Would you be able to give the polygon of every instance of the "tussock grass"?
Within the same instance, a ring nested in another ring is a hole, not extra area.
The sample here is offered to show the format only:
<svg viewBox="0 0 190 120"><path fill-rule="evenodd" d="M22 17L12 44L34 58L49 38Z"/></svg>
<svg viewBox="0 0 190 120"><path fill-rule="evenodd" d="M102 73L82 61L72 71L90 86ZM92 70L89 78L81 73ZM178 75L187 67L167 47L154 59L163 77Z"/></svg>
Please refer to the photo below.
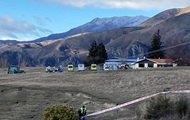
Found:
<svg viewBox="0 0 190 120"><path fill-rule="evenodd" d="M163 95L160 95L151 99L146 103L146 107L143 108L145 109L141 109L143 112L141 119L145 120L149 119L160 120L166 120L170 119L175 120L189 120L190 118L190 113L189 106L190 108L189 101L186 97L181 97L177 100L175 101L170 99L170 98Z"/></svg>
<svg viewBox="0 0 190 120"><path fill-rule="evenodd" d="M163 91L164 89L169 88L172 90L178 90L189 89L190 83L190 67L164 68L152 69L130 70L108 71L94 71L74 72L70 73L66 71L62 73L45 73L45 68L35 67L37 68L22 68L27 72L24 74L20 74L8 75L4 69L0 69L0 91L2 91L0 95L0 119L8 119L25 120L34 119L38 120L41 119L43 108L49 105L56 104L69 104L77 109L84 104L87 108L87 113L90 113L107 108L133 100L142 97ZM139 106L146 103L147 101L142 102L138 103L113 111L97 116L88 118L88 120L116 120L118 119L137 120L140 115L140 110ZM172 101L177 99L178 95L166 95L171 98ZM187 98L189 99L190 95L187 94Z"/></svg>

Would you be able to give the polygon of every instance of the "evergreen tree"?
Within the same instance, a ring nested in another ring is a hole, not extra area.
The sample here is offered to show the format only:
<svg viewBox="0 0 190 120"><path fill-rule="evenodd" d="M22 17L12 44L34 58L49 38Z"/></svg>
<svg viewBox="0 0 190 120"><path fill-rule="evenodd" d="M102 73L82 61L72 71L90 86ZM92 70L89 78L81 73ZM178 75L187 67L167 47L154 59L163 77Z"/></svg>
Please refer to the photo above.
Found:
<svg viewBox="0 0 190 120"><path fill-rule="evenodd" d="M89 50L89 56L92 57L96 57L97 56L98 48L96 41L93 41L91 45L91 48Z"/></svg>
<svg viewBox="0 0 190 120"><path fill-rule="evenodd" d="M100 43L98 46L98 51L97 52L99 59L99 61L97 62L102 63L108 58L107 52L103 43Z"/></svg>
<svg viewBox="0 0 190 120"><path fill-rule="evenodd" d="M107 52L103 43L100 43L98 46L96 42L97 41L93 41L91 45L91 48L89 50L89 54L85 60L85 62L84 60L85 65L89 66L90 65L93 63L97 64L102 63L108 58Z"/></svg>
<svg viewBox="0 0 190 120"><path fill-rule="evenodd" d="M149 48L149 53L148 58L153 58L157 59L160 58L164 58L164 54L165 55L163 50L161 50L162 46L161 38L160 31L159 29L153 36L153 41L152 39L150 50Z"/></svg>

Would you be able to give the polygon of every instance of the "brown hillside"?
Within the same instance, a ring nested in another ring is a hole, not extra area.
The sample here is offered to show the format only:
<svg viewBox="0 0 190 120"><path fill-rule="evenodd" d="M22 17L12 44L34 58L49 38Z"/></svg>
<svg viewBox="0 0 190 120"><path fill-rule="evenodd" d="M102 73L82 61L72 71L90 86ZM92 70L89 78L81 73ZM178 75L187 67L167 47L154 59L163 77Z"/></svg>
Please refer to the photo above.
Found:
<svg viewBox="0 0 190 120"><path fill-rule="evenodd" d="M181 15L186 13L190 13L190 6L188 7L179 9L179 11L177 15Z"/></svg>
<svg viewBox="0 0 190 120"><path fill-rule="evenodd" d="M144 22L139 25L140 26L153 26L160 23L173 17L175 17L186 13L190 13L190 7L185 7L187 8L170 9L162 12L156 15Z"/></svg>
<svg viewBox="0 0 190 120"><path fill-rule="evenodd" d="M141 42L142 43L148 46L150 46L153 34L160 28L161 40L162 41L164 46L167 47L175 45L186 42L188 42L190 38L190 25L189 21L190 17L190 13L186 13L169 19L158 24L154 26L145 28L145 29L134 31L124 35L118 38L111 43L110 42L107 46L108 48L112 48L115 44L116 45L115 47L119 49L123 49L125 51L127 50L127 46L131 43L135 41ZM182 55L188 54L190 53L189 51L190 49L188 48L184 48L187 49L183 51L187 51ZM119 47L118 43L121 43ZM169 51L173 50L171 49L172 50L167 50ZM187 55L186 57L188 57Z"/></svg>

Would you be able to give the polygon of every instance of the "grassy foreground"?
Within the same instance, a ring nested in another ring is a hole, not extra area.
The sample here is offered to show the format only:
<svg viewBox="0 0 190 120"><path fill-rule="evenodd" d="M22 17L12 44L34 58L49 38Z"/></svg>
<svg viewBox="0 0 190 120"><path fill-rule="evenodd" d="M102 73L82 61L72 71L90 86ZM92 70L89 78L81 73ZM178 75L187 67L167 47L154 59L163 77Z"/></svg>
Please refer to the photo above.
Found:
<svg viewBox="0 0 190 120"><path fill-rule="evenodd" d="M87 108L87 113L90 113L107 108L139 98L144 96L153 94L162 91L167 88L173 90L177 90L190 89L190 67L185 67L149 69L116 71L94 71L54 73L45 73L45 68L23 68L27 72L24 74L14 74L10 75L6 74L5 68L0 69L0 120L40 120L43 112L44 108L50 105L61 104L65 104L70 105L77 109L84 104ZM140 114L140 110L144 105L147 102L145 101L139 103L93 117L89 117L88 120L135 120L139 119ZM183 94L179 94L175 95L173 94L168 96L170 96L174 99L180 96L183 96ZM190 93L184 96L190 97Z"/></svg>

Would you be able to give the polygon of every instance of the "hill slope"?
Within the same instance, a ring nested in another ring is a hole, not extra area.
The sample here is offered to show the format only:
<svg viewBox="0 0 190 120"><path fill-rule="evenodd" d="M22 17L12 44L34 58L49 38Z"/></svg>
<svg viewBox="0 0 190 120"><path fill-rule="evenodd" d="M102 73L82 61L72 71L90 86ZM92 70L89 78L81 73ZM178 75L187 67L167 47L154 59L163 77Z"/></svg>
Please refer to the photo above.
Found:
<svg viewBox="0 0 190 120"><path fill-rule="evenodd" d="M187 8L170 9L162 12L156 15L151 18L150 18L146 21L140 24L139 26L153 26L160 23L173 17L175 17L186 13L190 13L190 7L185 7Z"/></svg>

